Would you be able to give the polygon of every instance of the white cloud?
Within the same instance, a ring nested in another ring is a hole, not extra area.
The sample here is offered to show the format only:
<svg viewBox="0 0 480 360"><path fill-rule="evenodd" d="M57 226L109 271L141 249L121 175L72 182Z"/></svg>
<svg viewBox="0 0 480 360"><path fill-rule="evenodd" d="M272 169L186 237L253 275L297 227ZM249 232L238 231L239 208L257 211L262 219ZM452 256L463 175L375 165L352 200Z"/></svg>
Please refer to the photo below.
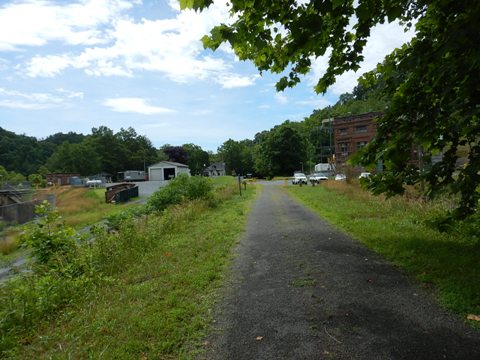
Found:
<svg viewBox="0 0 480 360"><path fill-rule="evenodd" d="M286 104L288 101L288 100L287 96L282 93L278 92L276 94L275 92L275 97L278 103L282 104Z"/></svg>
<svg viewBox="0 0 480 360"><path fill-rule="evenodd" d="M245 87L249 86L254 85L256 79L260 77L259 75L247 76L242 76L234 74L221 74L218 78L218 82L223 86L221 87L228 89L241 87Z"/></svg>
<svg viewBox="0 0 480 360"><path fill-rule="evenodd" d="M180 10L180 4L178 0L168 0L169 5L172 10L179 12Z"/></svg>
<svg viewBox="0 0 480 360"><path fill-rule="evenodd" d="M103 102L103 105L108 107L117 112L128 112L141 114L145 115L149 115L165 113L171 113L176 111L171 109L155 106L147 104L146 100L141 98L113 98L107 99Z"/></svg>
<svg viewBox="0 0 480 360"><path fill-rule="evenodd" d="M108 33L100 28L101 25L111 23L124 11L132 7L133 3L129 1L119 0L83 0L75 3L59 5L47 0L25 0L27 1L16 2L0 7L0 51L13 51L18 50L25 46L41 46L53 41L59 41L69 45L89 45L105 43L108 39Z"/></svg>
<svg viewBox="0 0 480 360"><path fill-rule="evenodd" d="M310 97L309 99L297 101L295 103L299 105L303 105L315 108L323 108L327 106L333 105L333 103L325 98L323 97L318 96L316 97Z"/></svg>
<svg viewBox="0 0 480 360"><path fill-rule="evenodd" d="M350 71L336 78L336 83L329 88L329 91L336 95L339 95L353 90L357 83L357 79L364 73L374 69L376 65L384 60L385 56L392 52L396 48L411 40L414 35L414 29L404 33L403 27L396 22L377 25L371 31L371 35L363 52L364 60L360 65L360 69L356 72ZM308 77L308 81L310 85L315 86L318 80L326 71L328 64L328 57L332 51L328 51L325 56L319 58L314 60L311 73Z"/></svg>
<svg viewBox="0 0 480 360"><path fill-rule="evenodd" d="M0 108L22 109L29 110L38 110L55 107L54 106L56 105L51 104L47 104L35 103L27 102L16 100L7 100L4 99L0 100Z"/></svg>
<svg viewBox="0 0 480 360"><path fill-rule="evenodd" d="M9 65L9 61L5 59L1 58L0 59L0 71L7 69Z"/></svg>
<svg viewBox="0 0 480 360"><path fill-rule="evenodd" d="M23 109L44 109L68 105L67 104L70 99L78 98L83 99L83 93L62 89L57 89L57 94L47 93L27 93L14 90L8 90L0 87L0 107Z"/></svg>
<svg viewBox="0 0 480 360"><path fill-rule="evenodd" d="M44 77L54 77L59 74L65 69L69 67L71 63L71 59L67 56L58 56L51 55L47 56L36 56L31 59L29 65L26 70L26 75L30 77L35 77L39 76Z"/></svg>
<svg viewBox="0 0 480 360"><path fill-rule="evenodd" d="M162 122L162 123L157 122L155 123L140 124L140 128L146 130L147 133L148 131L148 130L160 128L165 128L171 126L167 123Z"/></svg>
<svg viewBox="0 0 480 360"><path fill-rule="evenodd" d="M62 88L57 88L56 91L62 94L67 98L74 99L72 98L76 98L83 99L84 95L83 92L78 92L69 90Z"/></svg>
<svg viewBox="0 0 480 360"><path fill-rule="evenodd" d="M194 80L211 80L228 89L253 85L258 75L248 76L232 73L232 64L220 57L220 53L234 60L231 50L222 46L223 50L213 56L207 55L200 40L216 24L229 21L229 13L225 1L211 6L201 13L190 10L179 12L173 19L152 20L144 19L137 21L119 14L124 7L112 8L109 16L105 15L101 19L109 20L110 30L101 32L103 40L93 47L86 47L82 51L59 54L41 55L31 58L25 65L25 74L30 77L55 77L69 68L80 69L93 76L122 76L133 77L136 71L151 71L164 73L169 79L179 83L184 83Z"/></svg>
<svg viewBox="0 0 480 360"><path fill-rule="evenodd" d="M208 115L213 113L213 110L207 109L201 109L197 110L194 110L189 113L195 116L201 116Z"/></svg>

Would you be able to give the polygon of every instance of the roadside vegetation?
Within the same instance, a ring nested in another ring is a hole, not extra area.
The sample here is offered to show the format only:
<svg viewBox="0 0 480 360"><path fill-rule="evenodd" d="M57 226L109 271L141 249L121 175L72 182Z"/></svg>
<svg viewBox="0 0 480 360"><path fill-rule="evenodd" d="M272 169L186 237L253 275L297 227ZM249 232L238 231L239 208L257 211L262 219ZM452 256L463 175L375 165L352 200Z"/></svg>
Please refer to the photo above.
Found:
<svg viewBox="0 0 480 360"><path fill-rule="evenodd" d="M231 249L244 229L247 211L256 190L250 184L241 198L232 178L219 179L223 184L217 185L204 178L188 178L178 177L168 186L158 191L141 211L126 210L127 216L117 216L110 219L116 226L108 230L102 227L95 227L88 236L83 236L60 220L54 210L45 205L39 209L44 215L36 226L32 227L23 240L31 248L36 260L30 272L21 274L0 286L0 357L20 359L43 358L105 358L126 359L153 358L157 359L188 358L202 347L201 340L207 328L215 295L231 255Z"/></svg>
<svg viewBox="0 0 480 360"><path fill-rule="evenodd" d="M90 189L86 188L60 187L52 191L56 198L56 205L66 224L73 227L78 228L90 225L98 222L104 219L109 215L121 212L127 208L138 206L136 203L108 204L105 201L105 188Z"/></svg>
<svg viewBox="0 0 480 360"><path fill-rule="evenodd" d="M51 194L55 196L56 200L56 206L59 213L66 225L79 229L94 224L103 220L107 217L123 212L126 209L140 206L136 203L114 204L109 204L105 203L105 188L100 188L96 189L78 188L66 186L62 186L38 191L43 198L47 194ZM19 256L24 256L24 251L19 250L19 238L25 227L24 225L19 225L9 226L0 224L0 265L7 264L14 260Z"/></svg>
<svg viewBox="0 0 480 360"><path fill-rule="evenodd" d="M319 186L287 187L287 191L334 225L348 233L375 251L379 253L417 278L424 286L435 291L441 304L450 310L467 318L475 319L475 315L480 315L480 269L478 262L480 251L480 220L478 216L462 222L455 223L447 228L442 228L442 223L437 220L445 219L445 213L455 207L455 202L448 198L439 199L433 201L421 200L413 190L402 197L397 196L389 199L372 195L354 183L328 181ZM473 326L478 326L478 322L470 321Z"/></svg>

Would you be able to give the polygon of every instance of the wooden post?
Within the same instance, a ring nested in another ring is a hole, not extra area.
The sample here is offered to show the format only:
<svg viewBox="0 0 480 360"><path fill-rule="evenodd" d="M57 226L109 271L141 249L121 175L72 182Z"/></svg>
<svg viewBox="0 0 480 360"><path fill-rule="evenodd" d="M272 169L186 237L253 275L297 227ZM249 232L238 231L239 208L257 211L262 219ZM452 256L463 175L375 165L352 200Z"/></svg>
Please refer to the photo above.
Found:
<svg viewBox="0 0 480 360"><path fill-rule="evenodd" d="M241 176L239 174L238 176L238 180L239 188L240 196L242 196L241 180Z"/></svg>

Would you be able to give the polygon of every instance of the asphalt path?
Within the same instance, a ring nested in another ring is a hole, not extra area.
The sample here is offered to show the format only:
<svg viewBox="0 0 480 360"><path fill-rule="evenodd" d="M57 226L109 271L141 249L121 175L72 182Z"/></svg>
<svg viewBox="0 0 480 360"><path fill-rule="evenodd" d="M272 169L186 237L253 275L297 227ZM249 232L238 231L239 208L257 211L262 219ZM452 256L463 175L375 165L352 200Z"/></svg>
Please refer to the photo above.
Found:
<svg viewBox="0 0 480 360"><path fill-rule="evenodd" d="M344 234L334 229L326 222L291 198L281 187L265 185L250 214L246 232L237 248L229 280L222 291L222 298L214 312L214 328L205 343L206 352L199 358L228 360L241 359L255 360L266 359L387 359L430 360L447 359L470 360L480 359L480 333L467 326L459 319L439 307L430 291L422 287L395 267Z"/></svg>

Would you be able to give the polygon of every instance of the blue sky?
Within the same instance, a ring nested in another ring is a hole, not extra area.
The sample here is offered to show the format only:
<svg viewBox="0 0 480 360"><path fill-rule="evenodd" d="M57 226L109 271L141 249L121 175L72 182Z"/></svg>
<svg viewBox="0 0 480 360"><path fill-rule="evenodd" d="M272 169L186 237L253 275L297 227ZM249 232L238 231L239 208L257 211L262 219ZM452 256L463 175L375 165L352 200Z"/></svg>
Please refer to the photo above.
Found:
<svg viewBox="0 0 480 360"><path fill-rule="evenodd" d="M157 148L165 144L179 145L192 142L207 150L215 151L227 139L241 140L288 120L299 121L310 115L313 110L336 102L340 94L352 90L359 75L371 69L387 54L411 38L412 33L405 33L398 24L387 24L374 28L365 52L365 60L359 72L343 74L324 96L315 94L312 87L325 68L326 58L315 59L312 71L298 87L276 94L275 85L278 75L265 74L261 76L249 62L239 62L227 45L214 52L204 50L199 39L216 24L229 21L226 1L219 1L202 13L179 11L177 0L108 0L56 1L36 0L32 1L0 1L0 127L16 133L43 138L54 133L71 131L90 134L92 127L106 126L115 131L132 126L140 135L146 135Z"/></svg>

